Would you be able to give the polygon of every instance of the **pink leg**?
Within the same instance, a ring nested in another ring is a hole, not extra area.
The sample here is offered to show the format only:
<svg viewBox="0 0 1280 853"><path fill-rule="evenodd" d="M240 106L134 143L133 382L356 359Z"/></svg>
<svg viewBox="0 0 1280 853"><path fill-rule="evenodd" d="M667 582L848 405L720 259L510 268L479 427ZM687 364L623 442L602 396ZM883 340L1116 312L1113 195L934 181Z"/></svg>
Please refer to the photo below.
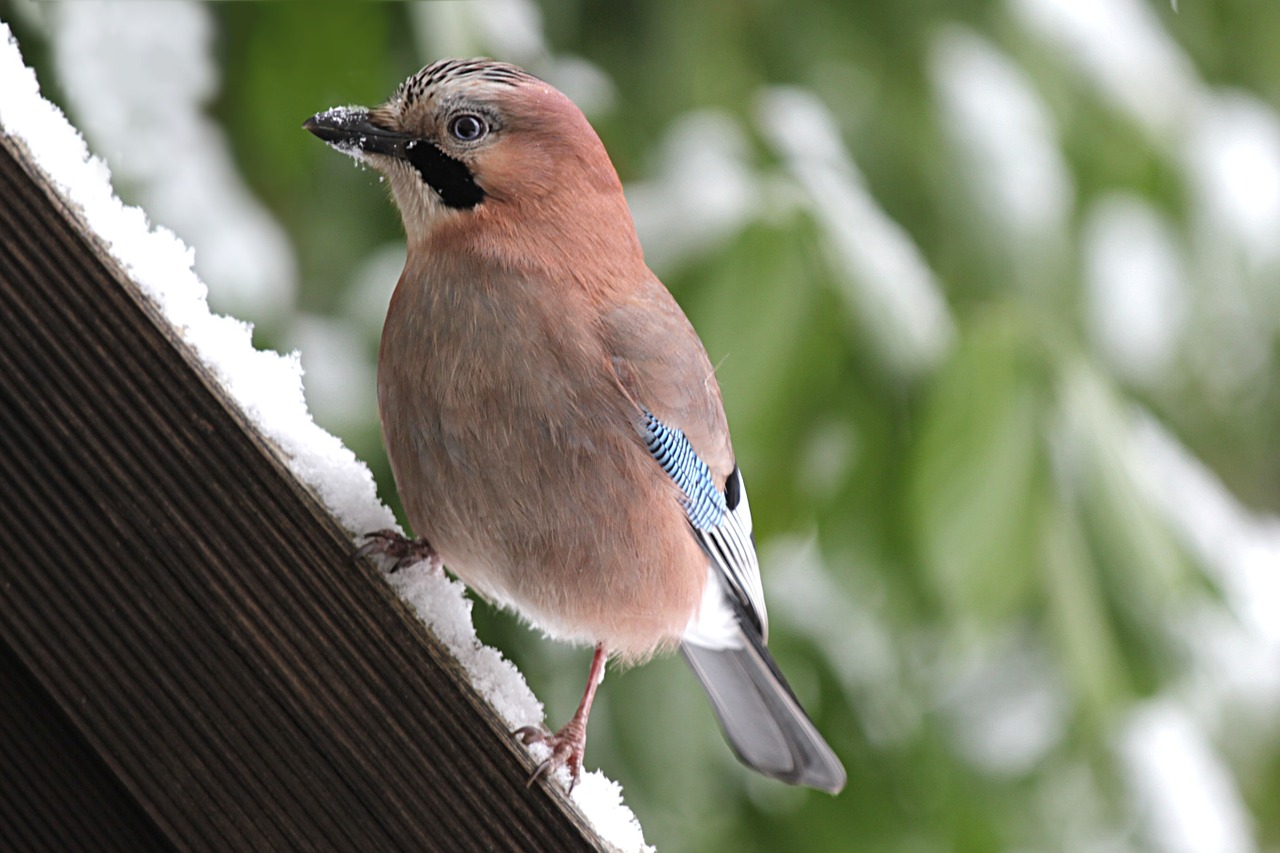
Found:
<svg viewBox="0 0 1280 853"><path fill-rule="evenodd" d="M597 645L592 659L587 685L577 710L569 722L555 734L551 734L541 727L526 726L516 730L515 735L526 745L538 742L547 744L551 749L551 756L538 765L529 780L530 785L540 777L560 766L566 767L570 773L570 791L579 780L585 748L587 721L596 691L603 678L608 653L602 645Z"/></svg>

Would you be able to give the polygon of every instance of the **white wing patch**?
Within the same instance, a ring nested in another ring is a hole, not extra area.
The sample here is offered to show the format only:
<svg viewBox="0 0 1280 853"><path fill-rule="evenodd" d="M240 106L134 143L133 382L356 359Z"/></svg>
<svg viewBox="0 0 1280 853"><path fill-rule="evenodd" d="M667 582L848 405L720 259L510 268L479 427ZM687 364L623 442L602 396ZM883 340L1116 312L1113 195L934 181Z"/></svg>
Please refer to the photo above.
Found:
<svg viewBox="0 0 1280 853"><path fill-rule="evenodd" d="M712 561L707 568L707 576L699 609L691 618L682 635L682 641L704 648L717 651L742 648L744 644L738 615L731 605L717 566Z"/></svg>

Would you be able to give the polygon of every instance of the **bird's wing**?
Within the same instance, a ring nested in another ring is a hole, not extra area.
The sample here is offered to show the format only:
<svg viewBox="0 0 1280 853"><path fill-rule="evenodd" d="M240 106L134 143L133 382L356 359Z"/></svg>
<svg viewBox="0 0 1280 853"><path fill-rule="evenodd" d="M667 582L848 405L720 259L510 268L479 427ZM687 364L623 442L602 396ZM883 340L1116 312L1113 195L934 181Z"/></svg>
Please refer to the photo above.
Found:
<svg viewBox="0 0 1280 853"><path fill-rule="evenodd" d="M691 529L710 558L718 582L709 584L700 620L723 625L725 630L708 630L710 635L725 635L737 620L719 598L718 587L736 599L761 638L767 637L767 620L758 562L751 534L752 522L740 471L734 462L719 388L706 352L687 318L662 284L652 277L602 314L604 336L618 379L636 404L641 418L638 428L651 455L678 488ZM697 626L690 626L694 636L686 638L696 642Z"/></svg>
<svg viewBox="0 0 1280 853"><path fill-rule="evenodd" d="M647 411L642 426L642 436L651 455L680 490L682 503L692 531L708 555L722 591L710 588L704 599L704 612L709 604L716 609L716 595L727 593L738 602L740 612L762 640L767 638L767 617L758 561L752 537L752 520L740 472L736 467L730 472L724 493L717 488L710 470L694 449L682 431L666 424ZM699 619L716 619L715 613L702 612ZM695 635L685 638L696 643L697 625L691 627Z"/></svg>
<svg viewBox="0 0 1280 853"><path fill-rule="evenodd" d="M708 695L725 737L742 762L771 777L836 793L843 788L847 776L839 760L804 711L766 648L767 622L749 508L740 473L736 466L727 479L724 493L717 488L707 467L682 432L646 412L641 430L650 454L678 487L689 524L711 560L702 607L683 635L680 649Z"/></svg>
<svg viewBox="0 0 1280 853"><path fill-rule="evenodd" d="M702 606L682 637L681 650L707 693L726 739L742 762L772 777L837 793L846 783L842 764L804 712L766 649L767 619L747 495L733 456L719 390L707 355L688 321L663 286L654 280L623 303L601 313L604 333L619 381L639 409L639 431L651 456L678 488L690 528L710 558Z"/></svg>
<svg viewBox="0 0 1280 853"><path fill-rule="evenodd" d="M639 407L655 415L663 423L682 431L697 454L708 467L722 490L735 466L721 395L712 365L694 329L666 288L652 277L600 313L603 336L620 383Z"/></svg>

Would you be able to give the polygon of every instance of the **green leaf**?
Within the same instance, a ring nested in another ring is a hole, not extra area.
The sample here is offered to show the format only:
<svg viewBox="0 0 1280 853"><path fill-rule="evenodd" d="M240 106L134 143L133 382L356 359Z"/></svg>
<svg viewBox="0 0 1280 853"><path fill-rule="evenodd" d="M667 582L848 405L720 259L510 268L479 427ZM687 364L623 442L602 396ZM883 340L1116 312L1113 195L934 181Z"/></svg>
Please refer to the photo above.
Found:
<svg viewBox="0 0 1280 853"><path fill-rule="evenodd" d="M1043 384L1015 313L1001 312L975 325L952 360L939 374L924 413L924 423L912 469L910 504L914 531L926 575L946 608L960 621L991 625L1006 618L1025 604L1035 578L1034 521L1042 467Z"/></svg>
<svg viewBox="0 0 1280 853"><path fill-rule="evenodd" d="M1111 712L1133 695L1123 667L1121 650L1110 620L1096 565L1092 559L1078 518L1057 500L1046 502L1041 519L1041 553L1050 633L1075 698L1087 713L1088 721L1102 726Z"/></svg>

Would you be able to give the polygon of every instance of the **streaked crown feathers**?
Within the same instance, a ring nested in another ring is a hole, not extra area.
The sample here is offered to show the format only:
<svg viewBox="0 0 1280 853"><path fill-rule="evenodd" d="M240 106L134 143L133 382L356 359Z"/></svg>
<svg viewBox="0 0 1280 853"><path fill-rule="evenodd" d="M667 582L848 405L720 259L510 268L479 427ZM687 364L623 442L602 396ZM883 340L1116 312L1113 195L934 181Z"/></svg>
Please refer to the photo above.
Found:
<svg viewBox="0 0 1280 853"><path fill-rule="evenodd" d="M403 111L437 87L448 82L472 79L478 82L492 83L514 87L521 83L539 79L524 70L509 64L485 58L474 58L465 60L455 59L441 60L427 66L404 81L397 89L392 99Z"/></svg>

